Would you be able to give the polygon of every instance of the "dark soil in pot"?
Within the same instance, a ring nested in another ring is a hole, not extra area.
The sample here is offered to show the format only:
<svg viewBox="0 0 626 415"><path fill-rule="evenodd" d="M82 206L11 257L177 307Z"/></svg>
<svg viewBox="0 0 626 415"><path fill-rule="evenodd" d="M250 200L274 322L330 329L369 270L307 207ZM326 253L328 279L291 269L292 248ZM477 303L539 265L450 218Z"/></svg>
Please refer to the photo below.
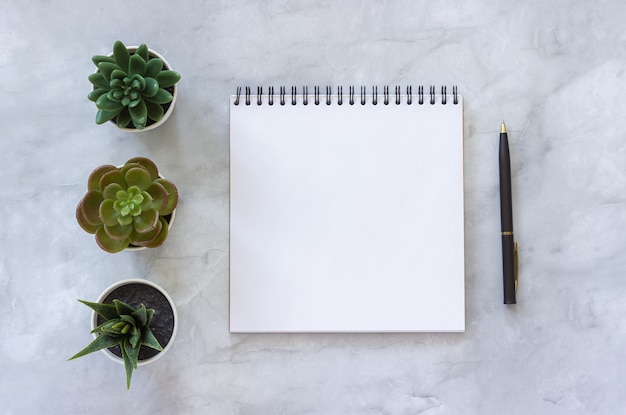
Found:
<svg viewBox="0 0 626 415"><path fill-rule="evenodd" d="M147 308L153 308L155 312L150 325L151 330L163 348L168 344L172 336L174 329L174 316L173 311L166 297L157 289L151 286L139 283L126 284L115 289L104 298L103 303L112 303L114 299L125 302L134 307L139 307L142 303ZM139 352L138 360L144 360L156 355L161 352L148 347L142 346ZM108 349L121 359L122 355L119 345ZM98 325L102 324L105 320L98 315L97 320Z"/></svg>

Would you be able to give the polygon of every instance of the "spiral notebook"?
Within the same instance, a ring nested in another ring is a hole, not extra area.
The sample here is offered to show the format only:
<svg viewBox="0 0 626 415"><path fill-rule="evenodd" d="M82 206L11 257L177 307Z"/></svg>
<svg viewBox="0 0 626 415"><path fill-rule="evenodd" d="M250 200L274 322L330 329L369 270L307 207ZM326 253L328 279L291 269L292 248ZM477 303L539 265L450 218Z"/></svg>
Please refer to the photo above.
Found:
<svg viewBox="0 0 626 415"><path fill-rule="evenodd" d="M455 91L415 88L333 88L311 88L239 90L230 99L230 332L383 332L465 331L464 275L463 98Z"/></svg>

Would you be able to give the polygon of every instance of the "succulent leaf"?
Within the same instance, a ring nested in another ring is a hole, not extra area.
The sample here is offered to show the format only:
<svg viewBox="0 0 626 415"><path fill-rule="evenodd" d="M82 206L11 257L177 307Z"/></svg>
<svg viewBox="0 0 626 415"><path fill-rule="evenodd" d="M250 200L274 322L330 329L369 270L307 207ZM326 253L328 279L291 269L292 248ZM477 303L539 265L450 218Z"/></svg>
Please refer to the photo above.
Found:
<svg viewBox="0 0 626 415"><path fill-rule="evenodd" d="M118 191L122 191L125 189L118 183L111 183L106 186L105 187L102 192L104 198L107 199L115 199Z"/></svg>
<svg viewBox="0 0 626 415"><path fill-rule="evenodd" d="M135 230L134 231L130 238L132 244L138 246L147 247L152 244L155 240L160 239L160 236L163 231L163 224L161 220L158 221L156 228L149 232L139 233ZM167 228L167 223L165 223L165 228Z"/></svg>
<svg viewBox="0 0 626 415"><path fill-rule="evenodd" d="M173 97L171 93L164 89L160 88L158 92L153 96L149 97L144 97L145 101L152 102L158 104L166 104L172 101Z"/></svg>
<svg viewBox="0 0 626 415"><path fill-rule="evenodd" d="M147 311L146 307L142 304L140 307L133 311L130 315L139 326L145 326L147 323Z"/></svg>
<svg viewBox="0 0 626 415"><path fill-rule="evenodd" d="M103 224L109 227L113 227L119 225L118 218L120 217L120 213L114 207L114 201L110 199L105 199L99 204L98 214ZM110 236L112 235L107 232ZM121 239L119 238L113 238L116 239Z"/></svg>
<svg viewBox="0 0 626 415"><path fill-rule="evenodd" d="M125 179L129 187L130 186L137 186L139 189L144 190L148 188L153 181L149 171L141 165L137 165L136 167L133 167L127 170L125 174Z"/></svg>
<svg viewBox="0 0 626 415"><path fill-rule="evenodd" d="M135 349L135 347L138 351L141 345L140 340L141 342L141 332L135 328L137 327L132 325L133 329L133 331L129 330L131 336L129 339L130 346L134 349ZM132 326L127 326L130 327Z"/></svg>
<svg viewBox="0 0 626 415"><path fill-rule="evenodd" d="M179 82L181 78L180 74L174 71L170 70L164 70L157 74L156 78L161 88L167 88L172 86Z"/></svg>
<svg viewBox="0 0 626 415"><path fill-rule="evenodd" d="M115 69L119 70L119 68L117 64L109 62L102 62L98 64L98 68L100 72L104 78L107 82L107 83L110 82L111 78L111 74Z"/></svg>
<svg viewBox="0 0 626 415"><path fill-rule="evenodd" d="M126 239L124 240L117 240L112 238L105 233L104 227L100 227L96 232L95 237L97 243L100 248L107 252L112 253L120 252L129 246L130 241Z"/></svg>
<svg viewBox="0 0 626 415"><path fill-rule="evenodd" d="M88 190L101 190L100 185L100 181L104 174L117 169L115 166L109 165L103 165L94 169L90 174L88 180Z"/></svg>
<svg viewBox="0 0 626 415"><path fill-rule="evenodd" d="M93 224L88 223L84 216L84 215L81 203L77 206L76 213L76 218L79 225L82 229L88 233L93 234L95 234L98 229L99 229L101 225L100 224L96 225L91 225Z"/></svg>
<svg viewBox="0 0 626 415"><path fill-rule="evenodd" d="M130 314L136 310L132 306L125 302L117 299L116 299L112 301L118 315L119 316L126 315Z"/></svg>
<svg viewBox="0 0 626 415"><path fill-rule="evenodd" d="M144 82L144 86L142 94L147 97L153 97L159 90L159 85L158 81L154 78L150 77L144 77L146 78L142 78Z"/></svg>
<svg viewBox="0 0 626 415"><path fill-rule="evenodd" d="M138 53L131 55L129 65L128 75L132 77L134 75L144 75L146 71L147 66L146 59L142 58Z"/></svg>
<svg viewBox="0 0 626 415"><path fill-rule="evenodd" d="M118 68L112 71L111 74L110 86L114 87L113 86L117 85L121 86L126 84L128 82L127 78L129 78L128 72L120 69Z"/></svg>
<svg viewBox="0 0 626 415"><path fill-rule="evenodd" d="M147 309L147 321L146 325L149 326L152 320L153 315L154 317L155 310L153 309Z"/></svg>
<svg viewBox="0 0 626 415"><path fill-rule="evenodd" d="M82 213L82 217L87 224L95 226L101 225L102 221L98 214L100 205L104 200L101 192L97 190L91 190L86 193L84 197L79 204L79 208L81 209Z"/></svg>
<svg viewBox="0 0 626 415"><path fill-rule="evenodd" d="M108 94L103 94L98 98L96 102L96 106L101 110L105 111L118 112L123 108L123 105L118 101L111 100L109 97L110 93Z"/></svg>
<svg viewBox="0 0 626 415"><path fill-rule="evenodd" d="M133 107L129 107L129 110L133 124L136 128L140 130L146 127L147 119L147 108L145 103L142 99L137 105Z"/></svg>
<svg viewBox="0 0 626 415"><path fill-rule="evenodd" d="M136 323L134 319L129 314L135 311L131 308L132 309L124 312L120 312L120 321L125 324L124 325L124 326L131 325L135 325Z"/></svg>
<svg viewBox="0 0 626 415"><path fill-rule="evenodd" d="M147 192L142 190L143 202L141 203L141 207L142 211L153 209L153 199L151 195Z"/></svg>
<svg viewBox="0 0 626 415"><path fill-rule="evenodd" d="M110 56L100 55L95 55L92 57L92 61L97 67L98 65L98 64L102 62L106 62L115 63L115 62L114 58Z"/></svg>
<svg viewBox="0 0 626 415"><path fill-rule="evenodd" d="M158 169L155 163L151 160L145 157L135 157L128 160L122 168L122 172L126 171L130 168L135 167L135 164L138 164L146 169L150 174L151 178L153 181L159 178Z"/></svg>
<svg viewBox="0 0 626 415"><path fill-rule="evenodd" d="M121 329L127 324L123 322L118 318L114 318L105 322L94 329L90 332L95 334L100 333L116 336L121 334Z"/></svg>
<svg viewBox="0 0 626 415"><path fill-rule="evenodd" d="M67 360L72 360L86 355L97 351L115 346L120 344L120 339L106 335L99 335L86 347L82 350Z"/></svg>
<svg viewBox="0 0 626 415"><path fill-rule="evenodd" d="M103 174L100 179L98 187L99 189L104 190L109 184L115 183L119 184L123 189L128 187L125 181L124 176L119 169L116 168Z"/></svg>
<svg viewBox="0 0 626 415"><path fill-rule="evenodd" d="M120 216L118 219L118 223L123 226L133 225L133 216L129 215L127 216Z"/></svg>
<svg viewBox="0 0 626 415"><path fill-rule="evenodd" d="M158 121L162 119L164 114L164 109L162 105L158 104L145 100L146 107L148 112L148 117L154 121Z"/></svg>
<svg viewBox="0 0 626 415"><path fill-rule="evenodd" d="M178 192L177 188L174 183L166 179L159 178L155 182L160 184L164 186L169 196L167 201L167 205L164 209L160 211L161 217L172 213L175 208L176 208L178 200Z"/></svg>
<svg viewBox="0 0 626 415"><path fill-rule="evenodd" d="M90 75L89 75L88 79L95 87L99 88L103 88L107 91L109 87L109 83L105 78L101 72L97 72Z"/></svg>
<svg viewBox="0 0 626 415"><path fill-rule="evenodd" d="M139 343L135 346L133 347L130 343L130 338L127 338L124 343L123 346L126 350L127 354L130 359L131 364L133 368L133 369L137 369L138 356L139 350L141 345Z"/></svg>
<svg viewBox="0 0 626 415"><path fill-rule="evenodd" d="M142 212L138 210L139 207L134 205L130 206L126 205L121 207L121 212L122 216L136 216Z"/></svg>
<svg viewBox="0 0 626 415"><path fill-rule="evenodd" d="M127 105L129 109L129 112L131 112L131 117L132 119L132 114L131 109L136 107L137 106L142 102L139 98L135 96L132 96L125 101L125 105Z"/></svg>
<svg viewBox="0 0 626 415"><path fill-rule="evenodd" d="M118 79L114 78L110 81L109 85L112 89L113 87L115 91L123 94L123 91L120 89L125 86L123 79Z"/></svg>
<svg viewBox="0 0 626 415"><path fill-rule="evenodd" d="M96 124L102 124L112 119L117 115L118 115L119 111L108 111L99 109L96 116Z"/></svg>
<svg viewBox="0 0 626 415"><path fill-rule="evenodd" d="M128 346L128 340L125 339L121 345L122 354L126 375L127 389L130 389L130 385L132 377L132 371L136 368L138 355L138 347L136 351L137 351L136 356L133 349ZM135 360L133 362L133 358L129 353L135 356Z"/></svg>
<svg viewBox="0 0 626 415"><path fill-rule="evenodd" d="M77 300L86 305L96 312L100 316L107 320L109 320L117 317L117 313L115 308L113 304L105 304L85 301L83 300Z"/></svg>
<svg viewBox="0 0 626 415"><path fill-rule="evenodd" d="M114 323L113 328L119 332L120 333L123 331L121 330L127 326L127 325L128 324L123 321L120 321L116 322L108 322L110 323Z"/></svg>
<svg viewBox="0 0 626 415"><path fill-rule="evenodd" d="M149 59L149 50L146 44L145 43L140 45L139 45L135 52L135 54L139 55L140 56L147 62Z"/></svg>
<svg viewBox="0 0 626 415"><path fill-rule="evenodd" d="M123 128L127 127L131 122L131 117L129 112L127 108L125 108L118 114L116 122L118 127Z"/></svg>
<svg viewBox="0 0 626 415"><path fill-rule="evenodd" d="M157 58L153 58L149 60L148 59L145 75L146 77L150 77L154 78L156 75L160 73L163 67L163 62L161 59Z"/></svg>
<svg viewBox="0 0 626 415"><path fill-rule="evenodd" d="M132 203L137 206L141 207L144 205L145 201L144 193L137 193L132 199Z"/></svg>
<svg viewBox="0 0 626 415"><path fill-rule="evenodd" d="M143 246L150 248L155 248L163 244L166 239L168 235L169 230L168 229L167 223L163 217L159 219L161 227L161 232L158 233L155 238Z"/></svg>
<svg viewBox="0 0 626 415"><path fill-rule="evenodd" d="M163 348L158 341L149 327L150 326L145 326L147 327L143 332L142 340L141 344L146 346L159 351L163 351Z"/></svg>
<svg viewBox="0 0 626 415"><path fill-rule="evenodd" d="M118 103L118 107L121 106L125 106L123 99L125 98L124 91L123 91L119 89L114 89L110 91L106 94L106 98L117 103Z"/></svg>
<svg viewBox="0 0 626 415"><path fill-rule="evenodd" d="M113 226L104 225L104 229L107 234L111 239L118 240L127 240L130 242L129 238L132 233L133 229L132 225L121 225L118 223L115 224L117 225Z"/></svg>
<svg viewBox="0 0 626 415"><path fill-rule="evenodd" d="M98 88L94 90L88 95L88 99L91 101L96 102L98 98L102 95L107 93L108 91L107 89L103 88Z"/></svg>
<svg viewBox="0 0 626 415"><path fill-rule="evenodd" d="M152 203L152 207L160 212L166 211L168 208L168 204L170 197L170 195L165 187L159 182L156 181L151 183L147 190L147 192L153 197Z"/></svg>
<svg viewBox="0 0 626 415"><path fill-rule="evenodd" d="M146 84L146 82L144 76L137 74L136 74L131 77L131 85L138 97L140 95L136 92L138 91L144 91Z"/></svg>
<svg viewBox="0 0 626 415"><path fill-rule="evenodd" d="M119 40L114 43L113 49L113 53L114 59L118 66L124 70L124 71L128 71L130 54L127 49L127 47Z"/></svg>
<svg viewBox="0 0 626 415"><path fill-rule="evenodd" d="M142 233L150 232L156 228L159 221L159 215L157 211L153 209L151 209L142 212L138 215L134 216L134 227L136 232L141 234Z"/></svg>

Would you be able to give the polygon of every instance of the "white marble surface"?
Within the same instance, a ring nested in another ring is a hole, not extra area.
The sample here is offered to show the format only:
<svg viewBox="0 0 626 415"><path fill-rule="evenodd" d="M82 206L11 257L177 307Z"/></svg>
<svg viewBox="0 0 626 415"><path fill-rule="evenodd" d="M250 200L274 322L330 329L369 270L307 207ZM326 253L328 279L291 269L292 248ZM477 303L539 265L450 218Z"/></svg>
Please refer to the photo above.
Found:
<svg viewBox="0 0 626 415"><path fill-rule="evenodd" d="M3 414L65 413L212 414L615 414L626 412L626 252L623 247L626 230L626 33L623 1L356 1L103 1L7 1L0 16L1 164L6 180L0 199L0 394ZM228 331L228 98L238 85L457 85L465 100L466 289L467 331L463 334L232 335ZM74 209L85 190L87 175L96 165L121 162L138 155L151 157L179 187L181 196L176 224L163 248L107 255L75 224ZM176 300L181 322L175 345L164 359L136 371L130 392L125 390L123 369L99 354L69 362L65 360L88 342L89 313L76 299L95 299L108 284L127 277L144 277L163 285ZM94 124L95 106L86 99L92 55L107 53L117 38L128 44L145 43L164 54L181 76L179 100L172 118L160 129L137 136ZM501 119L508 123L512 148L516 231L521 251L521 284L516 307L502 306L497 158L497 135Z"/></svg>

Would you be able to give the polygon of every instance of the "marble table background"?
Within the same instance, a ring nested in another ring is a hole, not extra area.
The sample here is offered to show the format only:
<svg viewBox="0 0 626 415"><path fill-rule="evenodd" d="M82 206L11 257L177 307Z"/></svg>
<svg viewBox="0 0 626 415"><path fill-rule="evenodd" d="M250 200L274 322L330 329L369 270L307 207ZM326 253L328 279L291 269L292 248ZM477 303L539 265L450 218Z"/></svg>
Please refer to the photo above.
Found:
<svg viewBox="0 0 626 415"><path fill-rule="evenodd" d="M626 167L626 10L622 1L326 1L116 1L5 1L0 20L0 161L4 178L0 199L0 396L2 414L73 413L201 414L626 414ZM466 332L462 334L323 334L235 335L228 332L228 159L228 97L239 86L457 85L465 100ZM175 227L161 249L105 254L76 224L73 210L85 191L87 174L99 164L118 164L139 155L152 158L182 193ZM98 353L69 363L66 359L89 342L89 311L75 299L93 300L109 284L126 277L147 278L164 286L177 302L181 325L174 346L162 360L135 371L131 390L126 392L123 369ZM130 45L144 42L164 55L182 76L178 103L170 120L158 130L135 135L95 124L95 106L86 99L92 54L107 54L117 38ZM517 306L502 305L497 153L500 120L506 119L512 148L516 235L520 245L521 277Z"/></svg>

